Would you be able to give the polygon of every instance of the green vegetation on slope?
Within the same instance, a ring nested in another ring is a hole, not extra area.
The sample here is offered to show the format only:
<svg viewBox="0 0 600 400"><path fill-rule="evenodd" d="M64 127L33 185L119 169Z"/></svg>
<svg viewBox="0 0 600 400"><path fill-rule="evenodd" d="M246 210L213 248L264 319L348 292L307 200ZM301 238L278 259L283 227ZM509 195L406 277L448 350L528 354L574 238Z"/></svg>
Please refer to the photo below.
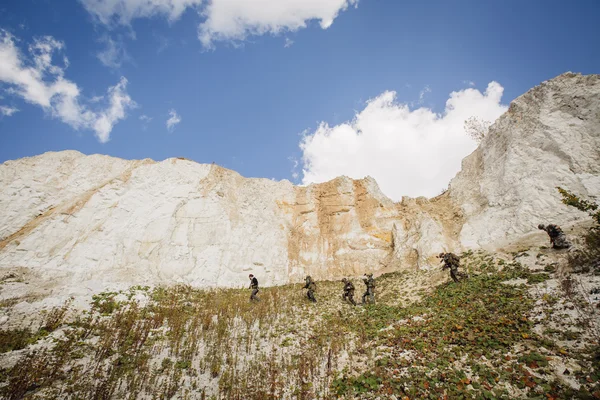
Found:
<svg viewBox="0 0 600 400"><path fill-rule="evenodd" d="M563 301L547 294L536 295L549 279L555 279L551 268L541 273L531 273L515 261L509 262L484 254L467 253L462 260L472 277L461 284L444 283L429 291L421 290L421 300L411 303L407 299L414 296L416 282L439 278L439 272L392 273L378 278L378 304L354 308L341 302L341 282L318 282L317 305L306 302L299 284L262 289L259 303L248 302L249 291L233 289L197 290L187 287L158 288L136 287L124 293L107 292L94 297L91 310L72 319L70 324L59 327L54 312L52 341L26 356L13 367L0 373L0 393L6 398L142 398L169 399L176 395L180 398L229 399L282 399L389 398L393 393L399 398L573 398L600 398L597 342L590 342L579 350L562 348L552 335L576 340L580 334L548 331L544 336L535 333L535 323L531 314L535 307L541 307L547 321ZM554 366L576 361L580 368L568 373L580 388L576 391L555 376ZM527 253L513 254L516 260Z"/></svg>

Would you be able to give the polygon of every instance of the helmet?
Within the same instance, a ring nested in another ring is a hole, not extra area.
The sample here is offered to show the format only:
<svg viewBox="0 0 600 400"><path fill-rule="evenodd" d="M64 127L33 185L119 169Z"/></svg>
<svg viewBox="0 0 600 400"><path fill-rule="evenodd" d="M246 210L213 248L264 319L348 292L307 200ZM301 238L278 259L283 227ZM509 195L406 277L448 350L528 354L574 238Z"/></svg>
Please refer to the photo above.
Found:
<svg viewBox="0 0 600 400"><path fill-rule="evenodd" d="M443 251L441 254L440 252L438 256L436 257L441 258L445 255L444 254Z"/></svg>
<svg viewBox="0 0 600 400"><path fill-rule="evenodd" d="M347 278L343 278L341 281L345 283L346 281L347 283Z"/></svg>
<svg viewBox="0 0 600 400"><path fill-rule="evenodd" d="M538 230L539 229L543 230L545 227L543 224L539 224L538 226Z"/></svg>
<svg viewBox="0 0 600 400"><path fill-rule="evenodd" d="M253 277L254 275L253 274L249 274L249 277Z"/></svg>

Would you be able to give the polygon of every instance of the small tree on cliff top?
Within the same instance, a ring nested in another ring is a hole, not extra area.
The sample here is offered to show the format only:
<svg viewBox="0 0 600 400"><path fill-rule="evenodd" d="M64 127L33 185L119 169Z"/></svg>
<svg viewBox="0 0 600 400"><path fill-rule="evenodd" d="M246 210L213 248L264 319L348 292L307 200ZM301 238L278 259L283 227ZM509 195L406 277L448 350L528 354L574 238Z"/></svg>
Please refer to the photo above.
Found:
<svg viewBox="0 0 600 400"><path fill-rule="evenodd" d="M488 133L491 122L482 119L478 117L473 116L464 121L464 129L468 136L475 140L479 144Z"/></svg>

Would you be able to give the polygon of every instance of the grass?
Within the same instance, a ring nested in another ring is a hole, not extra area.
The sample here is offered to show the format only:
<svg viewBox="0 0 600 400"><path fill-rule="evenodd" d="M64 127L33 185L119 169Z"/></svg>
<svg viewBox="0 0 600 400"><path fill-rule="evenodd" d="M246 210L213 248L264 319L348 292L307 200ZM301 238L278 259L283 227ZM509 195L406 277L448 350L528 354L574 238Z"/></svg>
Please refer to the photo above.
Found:
<svg viewBox="0 0 600 400"><path fill-rule="evenodd" d="M472 277L458 285L448 281L432 288L420 283L440 278L440 272L398 272L377 278L376 304L355 308L341 302L341 282L320 282L316 305L306 301L300 284L261 289L261 302L250 303L248 291L235 289L198 290L185 286L165 288L132 287L128 292L107 292L93 297L90 311L76 314L65 324L69 303L46 314L43 319L44 345L37 352L30 352L11 368L0 371L0 395L6 399L79 398L127 398L282 399L391 398L509 398L523 397L557 399L600 397L600 354L597 342L580 351L560 348L552 338L572 340L581 338L577 331L546 329L542 336L536 333L532 312L539 301L547 312L563 303L547 293L536 299L530 289L550 279L549 273L531 273L518 263L497 259L486 253L463 253L463 265ZM582 388L576 391L555 378L550 368L550 359L574 359L582 368L572 374ZM29 332L2 331L0 348L8 351L27 347L36 335ZM517 286L502 283L519 277L528 283ZM143 307L134 300L141 296L149 301ZM363 287L355 281L358 295ZM50 333L60 328L60 335Z"/></svg>

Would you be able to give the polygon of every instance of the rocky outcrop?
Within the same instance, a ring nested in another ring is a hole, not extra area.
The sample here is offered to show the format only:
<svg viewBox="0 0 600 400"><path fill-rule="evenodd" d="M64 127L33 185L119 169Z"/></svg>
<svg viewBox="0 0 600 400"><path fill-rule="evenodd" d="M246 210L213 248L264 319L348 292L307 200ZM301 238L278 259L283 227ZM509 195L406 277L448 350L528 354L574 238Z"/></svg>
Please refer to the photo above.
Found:
<svg viewBox="0 0 600 400"><path fill-rule="evenodd" d="M522 235L535 230L538 223L570 224L586 215L562 204L556 187L560 186L591 199L600 197L600 75L583 76L578 74L566 73L534 88L511 103L509 110L494 123L478 148L462 161L462 169L450 183L450 195L455 204L459 205L466 221L460 232L460 241L465 248L497 244L516 239Z"/></svg>
<svg viewBox="0 0 600 400"><path fill-rule="evenodd" d="M435 198L405 198L396 204L382 194L373 178L358 180L341 177L326 183L297 187L285 180L249 179L217 165L200 164L184 159L126 161L105 156L88 156L72 151L54 153L3 163L0 169L0 272L26 274L26 279L48 292L77 296L137 284L188 284L198 287L246 285L248 272L254 272L266 286L299 281L308 273L317 279L336 279L343 276L408 268L427 268L438 264L435 255L444 250L459 251L466 247L492 246L534 231L539 222L570 223L586 215L562 205L555 187L559 185L588 197L600 195L600 77L564 74L535 88L512 103L510 109L492 127L478 149L464 160L462 171L453 179L448 192ZM11 295L32 291L14 282Z"/></svg>
<svg viewBox="0 0 600 400"><path fill-rule="evenodd" d="M247 179L234 172L215 165L200 164L182 159L171 159L158 163L149 160L127 161L69 151L7 162L0 167L2 184L0 224L3 228L0 240L0 267L8 270L23 267L68 290L70 295L79 295L121 285L182 283L198 286L237 286L246 284L248 272L261 276L261 283L269 285L301 280L308 273L319 279L359 274L380 269L382 261L392 253L392 225L398 214L395 204L385 197L371 178L356 181L343 177L324 184L296 188L288 181L275 182L267 179Z"/></svg>

